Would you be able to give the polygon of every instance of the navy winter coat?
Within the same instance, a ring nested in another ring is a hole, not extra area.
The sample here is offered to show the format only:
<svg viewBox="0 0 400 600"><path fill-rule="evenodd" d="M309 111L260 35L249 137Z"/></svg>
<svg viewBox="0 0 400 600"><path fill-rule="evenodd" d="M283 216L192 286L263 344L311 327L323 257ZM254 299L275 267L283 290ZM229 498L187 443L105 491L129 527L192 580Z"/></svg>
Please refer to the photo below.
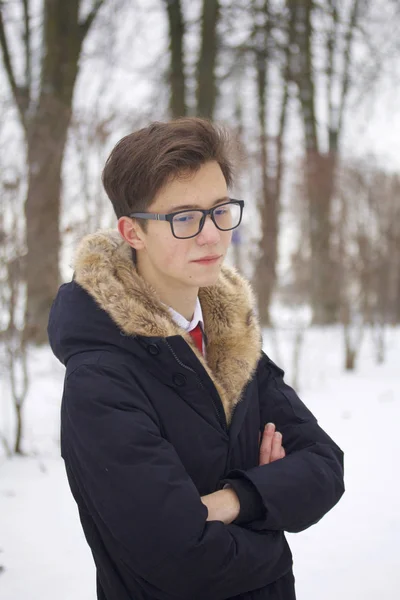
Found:
<svg viewBox="0 0 400 600"><path fill-rule="evenodd" d="M74 280L62 286L52 308L48 332L54 354L67 366L62 406L62 452L71 489L78 506L81 522L97 568L97 587L99 600L219 600L230 598L253 600L293 600L295 596L291 553L283 532L299 532L313 524L335 505L344 491L342 453L291 388L284 383L283 372L261 350L260 330L253 310L253 299L249 285L232 270L224 267L217 285L199 290L208 344L205 361L189 336L174 323L168 311L134 269L129 248L115 232L102 232L84 239L77 253ZM263 505L263 516L245 525L206 522L207 510L200 497L218 490L225 478L246 480ZM274 422L283 435L286 458L259 467L259 433L267 422Z"/></svg>

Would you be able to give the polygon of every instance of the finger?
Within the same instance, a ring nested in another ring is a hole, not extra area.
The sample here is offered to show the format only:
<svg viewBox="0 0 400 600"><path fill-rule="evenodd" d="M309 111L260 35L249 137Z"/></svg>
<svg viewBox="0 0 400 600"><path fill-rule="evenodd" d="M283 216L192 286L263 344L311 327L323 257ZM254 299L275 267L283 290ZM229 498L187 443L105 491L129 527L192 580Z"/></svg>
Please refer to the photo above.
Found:
<svg viewBox="0 0 400 600"><path fill-rule="evenodd" d="M261 441L260 452L260 464L268 464L270 460L270 456L272 443L273 435L275 431L275 425L272 423L268 423L264 428L264 429Z"/></svg>
<svg viewBox="0 0 400 600"><path fill-rule="evenodd" d="M273 462L281 458L282 438L282 436L280 432L275 432L272 442L271 451L270 462Z"/></svg>
<svg viewBox="0 0 400 600"><path fill-rule="evenodd" d="M265 426L262 438L260 450L260 465L268 464L270 461L271 450L273 438L275 430L275 426L273 423L269 423Z"/></svg>
<svg viewBox="0 0 400 600"><path fill-rule="evenodd" d="M284 458L286 455L285 448L284 450L283 446L281 446L280 458Z"/></svg>

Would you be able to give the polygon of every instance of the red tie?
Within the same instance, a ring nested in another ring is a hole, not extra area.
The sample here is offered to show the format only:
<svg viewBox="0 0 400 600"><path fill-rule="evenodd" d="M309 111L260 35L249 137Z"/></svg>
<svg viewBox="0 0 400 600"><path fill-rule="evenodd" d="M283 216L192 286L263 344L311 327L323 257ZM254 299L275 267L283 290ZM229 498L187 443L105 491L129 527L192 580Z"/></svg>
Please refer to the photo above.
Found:
<svg viewBox="0 0 400 600"><path fill-rule="evenodd" d="M195 328L189 332L195 343L197 347L203 355L203 337L202 330L200 324L198 324Z"/></svg>

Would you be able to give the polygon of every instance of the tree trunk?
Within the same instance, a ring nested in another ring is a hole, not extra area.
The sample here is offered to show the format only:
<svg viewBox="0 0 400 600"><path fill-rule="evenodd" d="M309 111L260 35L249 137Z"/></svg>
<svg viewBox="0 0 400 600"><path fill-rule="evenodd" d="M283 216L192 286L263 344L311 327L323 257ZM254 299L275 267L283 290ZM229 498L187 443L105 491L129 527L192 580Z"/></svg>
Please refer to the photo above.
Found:
<svg viewBox="0 0 400 600"><path fill-rule="evenodd" d="M313 8L313 0L297 0L296 4L288 1L288 6L294 15L295 25L295 40L298 51L292 55L291 68L292 76L298 87L304 128L306 151L305 155L306 165L306 186L308 199L311 260L311 288L310 293L314 324L328 324L337 321L338 302L335 292L337 284L333 275L333 267L331 259L331 207L336 159L336 144L330 139L331 146L329 154L325 156L319 151L315 99L315 89L312 54L313 44L313 30L312 26Z"/></svg>
<svg viewBox="0 0 400 600"><path fill-rule="evenodd" d="M309 224L311 255L311 304L313 312L313 323L320 325L332 324L338 320L339 289L336 270L331 258L331 203L332 199L335 164L335 156L322 155L317 152L309 151L306 158L307 185L309 208Z"/></svg>
<svg viewBox="0 0 400 600"><path fill-rule="evenodd" d="M25 80L21 86L17 83L0 1L0 42L6 74L26 137L28 170L28 189L25 207L27 238L27 296L24 340L40 344L47 342L46 329L49 309L59 283L59 261L60 239L59 228L62 161L72 109L73 92L78 72L80 55L82 44L104 0L92 0L92 9L83 21L79 21L81 0L43 0L42 5L43 24L40 49L31 49L32 27L37 27L37 23L31 24L31 4L26 0L22 4L23 16L23 54L18 61L24 66ZM32 53L36 50L40 55L40 74L37 82L32 72L32 64L39 61L32 61ZM32 94L33 87L38 87L39 91L37 99Z"/></svg>
<svg viewBox="0 0 400 600"><path fill-rule="evenodd" d="M217 96L216 73L215 71L216 67L218 48L218 40L217 29L220 16L220 9L219 0L203 0L202 26L201 35L201 48L197 68L197 116L212 119L213 117Z"/></svg>
<svg viewBox="0 0 400 600"><path fill-rule="evenodd" d="M277 259L277 231L275 227L272 231L270 227L264 227L259 246L259 256L256 268L256 284L258 312L261 325L265 327L271 326L270 312L270 308L272 297L276 282L276 269L275 267Z"/></svg>
<svg viewBox="0 0 400 600"><path fill-rule="evenodd" d="M260 132L259 141L260 146L261 190L262 202L260 207L261 225L261 236L259 244L259 254L255 271L258 308L258 313L261 325L266 326L270 325L269 309L272 293L276 278L275 268L277 255L277 245L276 202L271 190L268 172L268 136L267 113L267 92L269 69L268 41L267 37L269 27L267 10L269 10L266 3L261 14L264 21L263 26L255 29L255 41L257 45L255 54L257 77L257 87L258 119Z"/></svg>
<svg viewBox="0 0 400 600"><path fill-rule="evenodd" d="M18 405L15 406L16 410L16 417L17 421L16 426L16 433L15 440L14 453L16 454L23 455L21 443L22 445L22 406Z"/></svg>
<svg viewBox="0 0 400 600"><path fill-rule="evenodd" d="M273 144L268 138L267 106L269 69L271 60L269 49L271 34L269 7L269 2L266 0L262 7L263 26L255 30L257 83L258 95L258 116L260 132L260 157L262 181L262 204L260 208L261 224L261 238L259 244L259 253L255 271L255 287L257 291L258 311L261 324L265 326L271 326L270 311L270 306L277 279L276 267L278 259L278 241L281 186L283 174L283 137L285 132L287 107L289 95L288 90L289 62L290 58L289 49L286 53L286 62L283 75L283 91L280 109L278 134ZM293 19L289 19L289 27L287 48L289 48L293 33ZM259 15L257 22L261 22Z"/></svg>
<svg viewBox="0 0 400 600"><path fill-rule="evenodd" d="M27 256L26 268L27 298L25 329L25 339L41 345L47 341L47 328L48 314L59 285L59 258L61 242L59 227L60 215L61 178L63 157L71 111L51 96L43 101L28 139L28 164L29 172L27 197L25 205Z"/></svg>
<svg viewBox="0 0 400 600"><path fill-rule="evenodd" d="M173 119L187 115L186 96L185 90L186 86L184 64L183 43L185 30L181 4L180 0L167 0L167 14L169 26L169 38L170 60L169 78L170 96L170 112Z"/></svg>
<svg viewBox="0 0 400 600"><path fill-rule="evenodd" d="M400 325L400 276L398 276L397 279L397 289L395 298L396 298L395 306L394 311L394 324L396 325ZM399 271L400 269L400 265L399 263ZM398 262L400 263L400 260Z"/></svg>
<svg viewBox="0 0 400 600"><path fill-rule="evenodd" d="M357 355L356 350L351 348L348 346L346 346L345 366L345 370L348 371L353 371L355 370L355 366L356 356Z"/></svg>
<svg viewBox="0 0 400 600"><path fill-rule="evenodd" d="M41 75L41 90L36 110L31 120L27 122L28 167L29 171L27 196L25 208L27 239L27 297L25 331L25 340L40 344L46 343L48 314L59 284L59 256L61 243L59 230L61 191L61 177L63 157L72 110L73 92L78 72L80 51L87 29L79 23L79 0L66 3L62 0L46 0L44 4L44 21L43 46L44 50Z"/></svg>
<svg viewBox="0 0 400 600"><path fill-rule="evenodd" d="M392 310L392 323L398 325L400 324L400 210L398 210L393 212L396 225L392 243L391 244L391 253L393 268L394 289L393 293ZM397 201L400 206L400 185L394 192Z"/></svg>

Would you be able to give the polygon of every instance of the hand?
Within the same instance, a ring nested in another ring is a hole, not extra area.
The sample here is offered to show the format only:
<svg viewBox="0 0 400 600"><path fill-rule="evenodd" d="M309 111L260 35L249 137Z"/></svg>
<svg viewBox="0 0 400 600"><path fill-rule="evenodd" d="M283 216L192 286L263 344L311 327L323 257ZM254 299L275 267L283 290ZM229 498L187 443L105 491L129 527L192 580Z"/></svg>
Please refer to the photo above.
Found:
<svg viewBox="0 0 400 600"><path fill-rule="evenodd" d="M260 466L271 463L286 456L285 450L282 445L282 434L276 431L275 425L272 423L268 423L265 427L262 437L259 456ZM261 438L261 432L260 434L260 440Z"/></svg>
<svg viewBox="0 0 400 600"><path fill-rule="evenodd" d="M231 488L226 488L202 497L201 498L202 503L207 507L208 511L207 521L221 521L225 524L230 524L238 517L240 510L240 504L239 499L235 491Z"/></svg>

